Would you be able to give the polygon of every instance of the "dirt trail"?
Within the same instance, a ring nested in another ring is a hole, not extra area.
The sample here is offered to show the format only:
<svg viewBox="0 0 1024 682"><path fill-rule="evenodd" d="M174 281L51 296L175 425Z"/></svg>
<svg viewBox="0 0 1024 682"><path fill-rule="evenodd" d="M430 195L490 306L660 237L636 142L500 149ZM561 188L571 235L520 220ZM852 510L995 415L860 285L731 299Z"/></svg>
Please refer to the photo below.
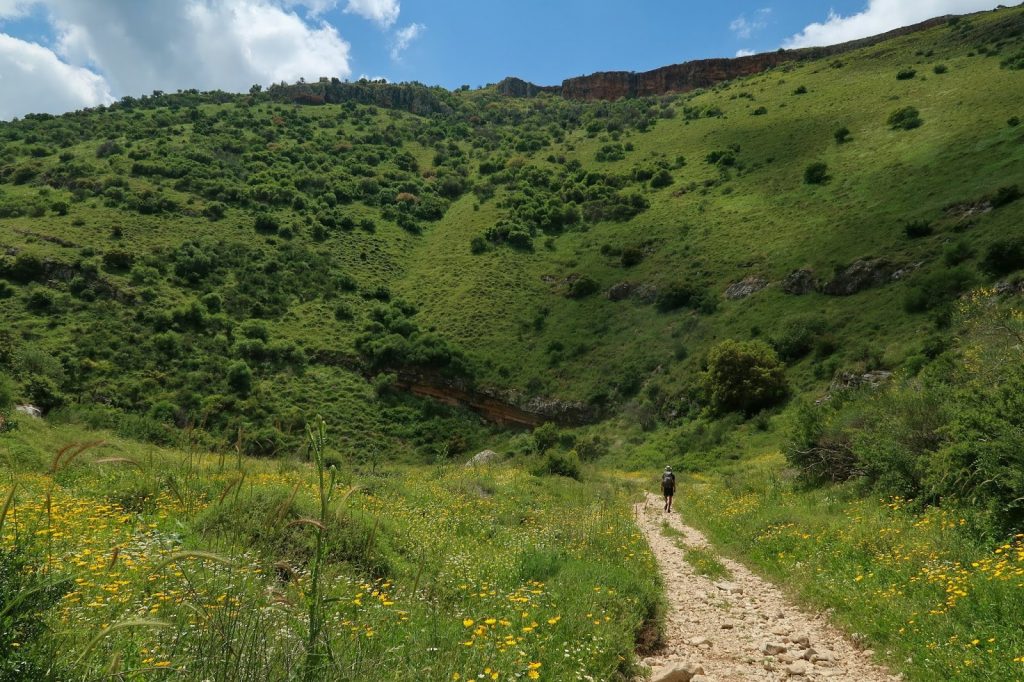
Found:
<svg viewBox="0 0 1024 682"><path fill-rule="evenodd" d="M685 547L710 548L702 533L685 525L677 512L665 514L661 498L649 494L645 501L636 505L636 518L658 560L666 586L669 604L666 627L666 648L644 662L653 668L652 682L723 682L741 680L792 680L846 680L862 682L901 680L872 662L872 651L860 651L847 637L829 624L824 616L802 612L787 599L778 587L759 578L740 564L722 557L717 558L733 575L717 581L697 574L684 557ZM662 523L667 520L682 537L667 537L662 533Z"/></svg>

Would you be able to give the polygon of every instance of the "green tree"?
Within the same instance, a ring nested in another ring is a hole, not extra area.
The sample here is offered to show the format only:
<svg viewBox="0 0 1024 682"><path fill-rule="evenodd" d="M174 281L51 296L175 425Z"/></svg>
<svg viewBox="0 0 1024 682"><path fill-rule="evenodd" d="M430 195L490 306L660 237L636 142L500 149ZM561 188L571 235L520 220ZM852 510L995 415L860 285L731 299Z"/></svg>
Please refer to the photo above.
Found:
<svg viewBox="0 0 1024 682"><path fill-rule="evenodd" d="M740 412L751 415L763 409L771 407L783 401L788 393L788 389L783 365L774 349L762 341L743 341L727 340L713 347L708 356L708 367L702 378L702 385L707 399L712 408L719 413Z"/></svg>
<svg viewBox="0 0 1024 682"><path fill-rule="evenodd" d="M557 443L559 436L559 432L558 427L553 423L547 422L536 428L533 433L533 440L535 449L538 453L543 454Z"/></svg>

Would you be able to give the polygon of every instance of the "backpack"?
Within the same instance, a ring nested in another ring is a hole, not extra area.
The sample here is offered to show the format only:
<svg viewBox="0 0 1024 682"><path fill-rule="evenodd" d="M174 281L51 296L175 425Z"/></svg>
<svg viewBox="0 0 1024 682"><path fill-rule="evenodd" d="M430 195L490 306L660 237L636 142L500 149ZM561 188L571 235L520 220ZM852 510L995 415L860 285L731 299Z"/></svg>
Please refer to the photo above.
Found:
<svg viewBox="0 0 1024 682"><path fill-rule="evenodd" d="M675 478L674 473L670 472L664 472L662 479L662 488L675 488Z"/></svg>

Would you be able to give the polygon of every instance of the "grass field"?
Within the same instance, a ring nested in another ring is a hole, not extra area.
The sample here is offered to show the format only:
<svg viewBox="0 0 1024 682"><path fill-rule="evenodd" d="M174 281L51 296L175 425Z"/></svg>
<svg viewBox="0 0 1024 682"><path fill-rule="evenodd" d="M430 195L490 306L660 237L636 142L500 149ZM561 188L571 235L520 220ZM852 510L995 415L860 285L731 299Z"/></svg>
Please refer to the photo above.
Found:
<svg viewBox="0 0 1024 682"><path fill-rule="evenodd" d="M247 679L379 679L382 671L398 680L425 675L436 679L615 679L631 671L637 637L657 638L662 601L652 557L633 523L631 503L638 489L628 479L595 473L582 483L558 477L538 477L501 463L476 469L448 466L335 469L335 500L326 517L320 517L315 469L291 460L271 462L160 449L74 428L26 422L16 434L3 436L0 445L8 467L2 492L11 502L4 507L0 583L3 596L2 679L128 678ZM316 557L323 556L316 610L321 634L310 644L309 625ZM324 545L319 555L314 540L321 529ZM71 444L92 444L78 456ZM57 449L65 453L54 470Z"/></svg>

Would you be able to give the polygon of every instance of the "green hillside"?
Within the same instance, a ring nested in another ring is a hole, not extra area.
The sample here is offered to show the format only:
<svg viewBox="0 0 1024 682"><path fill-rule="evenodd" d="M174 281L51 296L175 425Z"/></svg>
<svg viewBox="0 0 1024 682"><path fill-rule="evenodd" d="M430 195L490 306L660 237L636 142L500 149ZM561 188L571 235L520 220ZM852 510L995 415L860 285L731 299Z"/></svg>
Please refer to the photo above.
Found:
<svg viewBox="0 0 1024 682"><path fill-rule="evenodd" d="M703 354L716 339L760 337L775 342L799 323L821 342L810 358L790 357L789 375L800 391L820 391L837 370L866 365L899 368L935 330L945 304L964 288L999 277L976 267L994 241L1015 233L1024 203L1012 201L1024 175L1020 98L1021 9L1010 9L970 18L831 59L794 64L706 91L644 100L579 104L548 96L516 101L485 90L450 93L413 86L362 85L363 89L404 87L438 104L430 116L357 104L298 106L272 102L276 94L161 93L63 117L35 116L4 125L0 201L6 327L3 361L27 398L47 409L65 405L105 426L120 420L108 408L134 415L134 430L159 439L166 423L199 427L211 444L233 443L242 427L252 452L273 452L296 443L295 431L312 409L322 409L360 444L360 434L387 432L430 451L455 430L454 448L481 437L472 419L392 397L380 400L361 375L401 369L437 369L480 387L517 390L519 396L583 402L598 416L615 415L646 387L645 408L666 422L700 407L692 385ZM788 295L779 284L794 270L809 269L822 284L857 260L884 259L872 288L850 296ZM768 287L743 300L725 300L726 287L751 276ZM914 106L923 126L894 130L890 114ZM805 183L805 168L827 163L824 184ZM623 301L610 301L604 292L620 284ZM1006 206L984 203L1004 188ZM931 291L915 304L907 301L919 287ZM422 413L443 426L423 427Z"/></svg>

